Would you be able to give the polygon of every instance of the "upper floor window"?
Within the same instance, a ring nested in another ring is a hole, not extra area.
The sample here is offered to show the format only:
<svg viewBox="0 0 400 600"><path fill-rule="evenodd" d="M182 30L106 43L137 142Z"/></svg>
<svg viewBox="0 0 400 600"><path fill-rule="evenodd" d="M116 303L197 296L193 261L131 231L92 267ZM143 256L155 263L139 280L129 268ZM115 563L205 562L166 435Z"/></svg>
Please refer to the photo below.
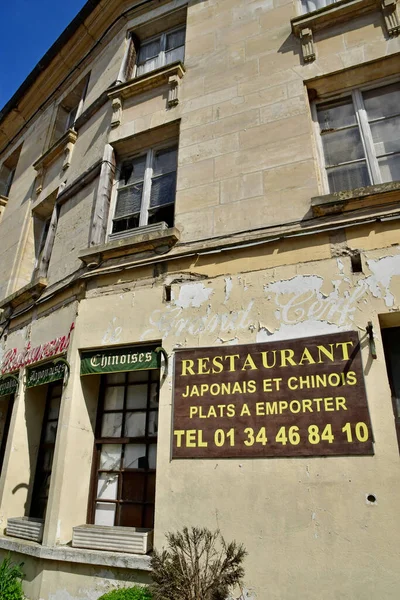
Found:
<svg viewBox="0 0 400 600"><path fill-rule="evenodd" d="M141 43L137 56L136 76L139 76L166 65L179 61L183 62L184 58L185 44L185 27L181 27L163 33L155 37L148 39Z"/></svg>
<svg viewBox="0 0 400 600"><path fill-rule="evenodd" d="M400 81L372 89L355 89L333 100L314 105L314 116L319 128L319 141L324 164L325 187L332 193L391 181L400 180Z"/></svg>
<svg viewBox="0 0 400 600"><path fill-rule="evenodd" d="M330 5L333 4L339 0L301 0L303 14L315 11Z"/></svg>
<svg viewBox="0 0 400 600"><path fill-rule="evenodd" d="M52 134L51 145L61 138L69 129L73 128L76 120L82 111L84 99L86 94L89 76L85 76L69 94L62 99L58 107Z"/></svg>
<svg viewBox="0 0 400 600"><path fill-rule="evenodd" d="M2 164L0 170L0 195L8 198L14 178L22 146L19 146Z"/></svg>
<svg viewBox="0 0 400 600"><path fill-rule="evenodd" d="M177 145L175 144L151 149L123 162L120 169L115 210L112 225L112 234L118 234L142 226L162 222L166 222L168 226L173 226L174 216L174 207L176 187L177 159Z"/></svg>

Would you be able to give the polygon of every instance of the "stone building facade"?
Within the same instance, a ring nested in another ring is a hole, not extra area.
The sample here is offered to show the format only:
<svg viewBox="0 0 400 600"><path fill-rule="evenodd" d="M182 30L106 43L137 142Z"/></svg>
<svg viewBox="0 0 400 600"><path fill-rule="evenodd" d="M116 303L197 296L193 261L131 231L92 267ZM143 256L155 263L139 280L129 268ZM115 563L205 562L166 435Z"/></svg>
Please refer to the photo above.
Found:
<svg viewBox="0 0 400 600"><path fill-rule="evenodd" d="M31 600L96 600L104 591L130 582L147 583L151 577L148 552L152 543L161 548L165 532L193 525L219 528L225 537L243 542L248 552L242 597L260 600L398 598L400 585L398 507L400 502L398 424L400 349L400 77L399 10L395 1L345 0L324 3L294 0L90 0L3 109L0 124L0 301L1 405L0 549L25 562L25 592Z"/></svg>

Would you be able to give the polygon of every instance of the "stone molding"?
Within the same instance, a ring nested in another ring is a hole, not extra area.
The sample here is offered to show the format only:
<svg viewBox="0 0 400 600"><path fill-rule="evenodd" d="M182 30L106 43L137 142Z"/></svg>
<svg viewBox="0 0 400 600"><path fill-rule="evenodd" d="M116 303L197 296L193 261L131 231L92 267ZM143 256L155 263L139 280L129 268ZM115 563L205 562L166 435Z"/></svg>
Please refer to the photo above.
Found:
<svg viewBox="0 0 400 600"><path fill-rule="evenodd" d="M359 209L377 207L389 204L398 203L400 196L400 181L368 186L341 192L333 193L312 198L311 202L313 214L318 217L338 214Z"/></svg>
<svg viewBox="0 0 400 600"><path fill-rule="evenodd" d="M133 79L127 82L115 86L108 91L108 95L112 102L113 114L111 124L112 128L118 127L121 123L123 106L123 101L134 96L158 87L164 84L169 84L167 104L168 109L179 104L179 87L180 81L185 73L185 68L181 62L177 62L160 68Z"/></svg>
<svg viewBox="0 0 400 600"><path fill-rule="evenodd" d="M34 169L37 171L36 192L38 195L42 191L44 178L46 170L50 164L51 164L60 156L64 154L62 169L65 170L70 166L73 149L78 136L77 132L73 129L69 129L66 133L49 148L33 165Z"/></svg>
<svg viewBox="0 0 400 600"><path fill-rule="evenodd" d="M18 553L46 560L84 564L145 571L151 571L150 563L151 557L144 555L139 555L116 552L90 550L73 548L69 546L48 546L20 539L0 536L0 549Z"/></svg>
<svg viewBox="0 0 400 600"><path fill-rule="evenodd" d="M393 37L400 33L400 23L397 6L397 0L340 0L327 6L311 12L292 18L290 22L293 35L299 38L301 42L302 54L304 62L312 62L316 57L313 41L313 34L318 31L344 23L374 11L382 11L389 36Z"/></svg>

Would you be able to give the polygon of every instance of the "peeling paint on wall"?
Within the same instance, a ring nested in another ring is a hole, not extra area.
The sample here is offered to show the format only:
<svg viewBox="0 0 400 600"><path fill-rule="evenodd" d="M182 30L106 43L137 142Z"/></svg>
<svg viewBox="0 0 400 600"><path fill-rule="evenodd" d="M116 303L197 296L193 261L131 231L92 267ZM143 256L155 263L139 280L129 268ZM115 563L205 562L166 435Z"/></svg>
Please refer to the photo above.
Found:
<svg viewBox="0 0 400 600"><path fill-rule="evenodd" d="M209 299L213 292L213 289L205 287L203 283L191 283L187 284L181 285L178 298L175 302L176 306L184 309L189 307L193 307L198 308Z"/></svg>
<svg viewBox="0 0 400 600"><path fill-rule="evenodd" d="M372 274L364 280L364 284L368 287L372 295L377 298L383 298L387 307L390 308L394 306L394 297L390 290L391 281L394 276L400 276L400 254L395 256L389 256L376 260L368 260L367 264Z"/></svg>

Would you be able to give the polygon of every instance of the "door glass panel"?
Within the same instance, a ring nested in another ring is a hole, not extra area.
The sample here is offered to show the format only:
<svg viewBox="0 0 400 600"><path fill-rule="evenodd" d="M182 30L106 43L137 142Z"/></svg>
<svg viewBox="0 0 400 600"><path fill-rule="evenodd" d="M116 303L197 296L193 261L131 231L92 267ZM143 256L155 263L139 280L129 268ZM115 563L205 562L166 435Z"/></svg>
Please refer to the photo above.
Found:
<svg viewBox="0 0 400 600"><path fill-rule="evenodd" d="M146 383L142 385L137 385L127 387L127 409L135 409L146 408L147 404L147 399L148 387Z"/></svg>
<svg viewBox="0 0 400 600"><path fill-rule="evenodd" d="M122 448L122 444L103 444L101 449L100 464L100 470L119 470L120 466Z"/></svg>
<svg viewBox="0 0 400 600"><path fill-rule="evenodd" d="M104 410L117 410L123 408L124 396L124 389L123 385L118 387L108 387L105 389L105 393Z"/></svg>
<svg viewBox="0 0 400 600"><path fill-rule="evenodd" d="M48 420L53 420L58 419L59 415L60 405L60 398L58 397L54 397L50 400L49 407Z"/></svg>
<svg viewBox="0 0 400 600"><path fill-rule="evenodd" d="M111 503L103 503L99 502L101 503L96 503L95 510L95 524L99 525L112 526L114 525L116 508L116 505Z"/></svg>
<svg viewBox="0 0 400 600"><path fill-rule="evenodd" d="M44 439L45 443L55 443L58 421L54 421L46 424L45 437Z"/></svg>
<svg viewBox="0 0 400 600"><path fill-rule="evenodd" d="M149 469L156 469L157 448L157 444L150 444L149 447L149 455L148 453L149 459Z"/></svg>
<svg viewBox="0 0 400 600"><path fill-rule="evenodd" d="M122 421L122 413L107 413L103 415L102 427L101 432L101 437L121 437Z"/></svg>
<svg viewBox="0 0 400 600"><path fill-rule="evenodd" d="M104 473L99 475L97 491L97 497L100 499L108 499L113 500L117 498L118 484L118 474L106 474Z"/></svg>
<svg viewBox="0 0 400 600"><path fill-rule="evenodd" d="M130 469L147 468L146 447L144 444L127 444L125 447L125 451L124 455L123 466L126 469Z"/></svg>
<svg viewBox="0 0 400 600"><path fill-rule="evenodd" d="M124 435L127 437L140 437L145 436L146 428L146 412L137 412L133 413L126 413L125 422L125 431Z"/></svg>
<svg viewBox="0 0 400 600"><path fill-rule="evenodd" d="M158 411L153 411L149 413L148 434L150 436L152 436L157 435L158 429Z"/></svg>

